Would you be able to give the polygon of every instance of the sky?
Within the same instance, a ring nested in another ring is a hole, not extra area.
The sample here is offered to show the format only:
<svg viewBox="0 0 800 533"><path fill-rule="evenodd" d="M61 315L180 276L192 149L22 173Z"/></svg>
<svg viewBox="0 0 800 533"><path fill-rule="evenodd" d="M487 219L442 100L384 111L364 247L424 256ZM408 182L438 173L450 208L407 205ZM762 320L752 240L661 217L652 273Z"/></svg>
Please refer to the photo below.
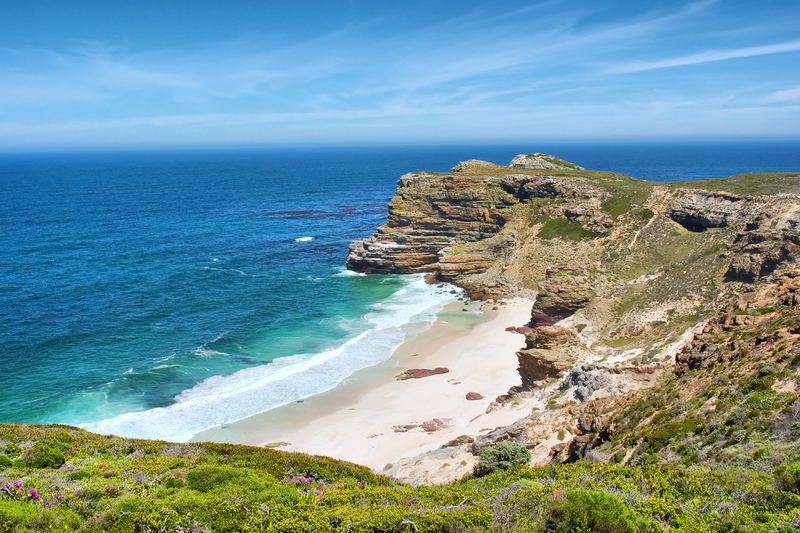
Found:
<svg viewBox="0 0 800 533"><path fill-rule="evenodd" d="M276 0L181 1L29 0L0 5L0 150L150 147L402 144L531 141L599 141L709 139L800 139L800 0L605 1L601 0L494 1Z"/></svg>

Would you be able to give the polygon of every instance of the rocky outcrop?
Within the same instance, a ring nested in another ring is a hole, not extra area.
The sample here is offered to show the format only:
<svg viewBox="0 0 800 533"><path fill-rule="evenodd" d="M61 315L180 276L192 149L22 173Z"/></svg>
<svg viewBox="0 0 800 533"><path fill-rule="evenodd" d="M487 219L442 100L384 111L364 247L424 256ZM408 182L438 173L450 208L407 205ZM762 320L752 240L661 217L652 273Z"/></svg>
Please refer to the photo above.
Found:
<svg viewBox="0 0 800 533"><path fill-rule="evenodd" d="M529 389L535 388L539 382L555 377L574 366L581 344L575 333L568 329L556 326L539 326L525 334L526 347L517 353L519 365L518 369L524 388Z"/></svg>
<svg viewBox="0 0 800 533"><path fill-rule="evenodd" d="M595 290L587 275L587 270L591 269L592 265L555 265L547 268L545 280L539 284L539 290L532 311L532 324L539 325L553 324L573 314L587 305L596 294Z"/></svg>
<svg viewBox="0 0 800 533"><path fill-rule="evenodd" d="M770 213L763 213L754 218L736 237L731 247L733 257L726 275L726 281L740 281L751 283L776 271L780 265L791 262L796 262L800 246L800 210L795 203L773 206Z"/></svg>
<svg viewBox="0 0 800 533"><path fill-rule="evenodd" d="M540 200L559 200L548 204L542 213L551 218L563 218L579 224L588 231L603 231L613 226L613 220L601 208L603 201L610 197L609 192L580 177L563 177L508 173L508 168L495 166L485 162L471 160L458 164L451 174L414 173L405 175L399 180L396 195L390 203L387 223L369 238L351 243L347 261L348 269L360 272L380 274L430 272L443 281L457 282L471 275L485 272L498 262L502 262L518 244L512 234L497 235L515 214L514 207ZM551 166L549 169L580 168L576 166ZM479 246L463 246L479 241Z"/></svg>
<svg viewBox="0 0 800 533"><path fill-rule="evenodd" d="M710 228L718 228L728 226L759 207L754 205L754 199L725 193L712 193L700 190L688 190L681 193L674 198L667 215L675 221L691 231L704 231Z"/></svg>
<svg viewBox="0 0 800 533"><path fill-rule="evenodd" d="M762 280L757 291L746 291L739 294L736 304L721 311L715 319L710 320L692 338L675 357L675 375L682 377L692 370L706 369L719 366L728 366L756 351L764 351L770 345L781 345L784 350L800 339L800 327L798 323L797 310L800 305L800 271L796 269ZM764 336L760 331L759 325L769 322L777 323L784 316L785 327L775 329Z"/></svg>
<svg viewBox="0 0 800 533"><path fill-rule="evenodd" d="M549 155L540 153L535 153L526 155L524 154L517 155L512 161L509 166L513 168L536 169L565 169L584 170L580 166L570 163Z"/></svg>

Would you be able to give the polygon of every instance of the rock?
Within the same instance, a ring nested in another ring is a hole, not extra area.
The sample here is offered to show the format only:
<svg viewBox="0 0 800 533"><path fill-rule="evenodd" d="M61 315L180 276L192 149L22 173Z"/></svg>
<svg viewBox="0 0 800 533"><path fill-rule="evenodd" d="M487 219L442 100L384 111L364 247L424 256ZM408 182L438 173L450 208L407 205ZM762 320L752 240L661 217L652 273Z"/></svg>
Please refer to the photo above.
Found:
<svg viewBox="0 0 800 533"><path fill-rule="evenodd" d="M573 366L574 360L562 352L545 350L523 350L517 353L519 365L518 369L524 386L529 389L537 387L537 382L555 377Z"/></svg>
<svg viewBox="0 0 800 533"><path fill-rule="evenodd" d="M472 444L475 440L472 436L463 435L456 438L441 446L440 448L456 447L465 445L466 444Z"/></svg>
<svg viewBox="0 0 800 533"><path fill-rule="evenodd" d="M517 155L511 162L509 166L513 168L538 169L564 169L583 170L583 168L576 165L546 154L537 153L527 155L523 154Z"/></svg>
<svg viewBox="0 0 800 533"><path fill-rule="evenodd" d="M481 449L504 441L518 441L524 436L526 427L526 420L523 419L511 425L496 429L489 433L476 439L472 444L472 453L477 456Z"/></svg>
<svg viewBox="0 0 800 533"><path fill-rule="evenodd" d="M741 216L748 203L743 197L726 193L716 193L700 190L688 190L674 198L667 213L669 217L689 230L694 232L703 231L709 228L716 228L729 226L733 221Z"/></svg>
<svg viewBox="0 0 800 533"><path fill-rule="evenodd" d="M478 172L496 167L494 164L489 162L480 160L472 159L473 160L463 161L459 163L451 169L451 172L457 173L472 172L470 171Z"/></svg>
<svg viewBox="0 0 800 533"><path fill-rule="evenodd" d="M410 369L399 374L396 378L397 380L418 379L435 375L449 373L449 369L442 367L438 367L434 369Z"/></svg>
<svg viewBox="0 0 800 533"><path fill-rule="evenodd" d="M478 400L482 400L483 396L479 393L475 392L468 392L466 395L466 399L472 401Z"/></svg>
<svg viewBox="0 0 800 533"><path fill-rule="evenodd" d="M545 281L539 284L539 290L532 311L532 325L544 325L553 324L573 314L587 305L596 294L595 289L587 274L591 265L555 265L547 268Z"/></svg>

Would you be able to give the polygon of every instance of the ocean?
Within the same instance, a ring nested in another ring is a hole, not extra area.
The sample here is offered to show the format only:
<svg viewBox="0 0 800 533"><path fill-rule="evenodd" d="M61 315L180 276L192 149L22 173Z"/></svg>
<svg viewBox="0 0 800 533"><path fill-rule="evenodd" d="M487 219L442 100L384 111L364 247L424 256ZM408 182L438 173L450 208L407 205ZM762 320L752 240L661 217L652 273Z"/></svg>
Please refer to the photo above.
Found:
<svg viewBox="0 0 800 533"><path fill-rule="evenodd" d="M652 181L715 178L743 172L800 170L800 142L753 143L566 144L179 151L0 155L0 354L0 422L65 423L124 436L183 441L198 433L335 387L354 372L387 359L401 342L430 326L439 311L460 295L424 283L420 276L362 276L343 270L349 242L369 235L386 220L386 207L401 175L414 170L447 171L459 161L476 158L506 165L517 153L546 152L590 169L609 170Z"/></svg>

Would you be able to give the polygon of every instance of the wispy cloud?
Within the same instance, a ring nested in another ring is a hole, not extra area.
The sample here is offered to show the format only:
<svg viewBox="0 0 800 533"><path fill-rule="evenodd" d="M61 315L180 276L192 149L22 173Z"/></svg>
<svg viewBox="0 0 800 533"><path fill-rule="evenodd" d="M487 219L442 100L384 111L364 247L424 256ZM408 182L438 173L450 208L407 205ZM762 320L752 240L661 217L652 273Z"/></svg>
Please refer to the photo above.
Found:
<svg viewBox="0 0 800 533"><path fill-rule="evenodd" d="M800 100L800 87L794 87L796 88L777 91L771 94L768 100L774 102Z"/></svg>
<svg viewBox="0 0 800 533"><path fill-rule="evenodd" d="M732 38L724 21L717 24L715 36L695 40L695 30L728 5L718 0L708 0L653 9L606 11L606 6L562 0L550 0L501 12L484 7L413 26L393 26L386 17L354 18L325 33L299 34L290 40L251 35L222 42L144 51L94 42L82 42L67 50L0 49L0 142L16 142L16 136L64 135L79 131L99 139L105 131L121 137L124 132L169 132L174 137L229 131L243 137L257 130L276 137L288 131L324 132L374 128L414 137L422 127L462 134L454 124L464 124L462 117L482 117L474 123L475 131L489 131L500 119L520 133L529 129L522 119L585 124L579 112L602 116L610 124L625 124L625 117L647 116L653 129L668 121L685 121L681 114L765 105L797 99L799 78L788 69L758 81L722 79L716 88L706 79L688 76L669 86L619 74L800 50L800 41L787 39L778 44L764 44L759 35L740 41L750 46L689 54L690 50ZM635 62L630 57L662 57L666 48L677 58ZM598 117L597 131L606 132Z"/></svg>
<svg viewBox="0 0 800 533"><path fill-rule="evenodd" d="M720 50L708 51L665 60L633 62L609 69L608 73L628 73L665 68L684 66L731 59L766 55L789 52L800 51L800 40L770 45L757 46L728 50Z"/></svg>

